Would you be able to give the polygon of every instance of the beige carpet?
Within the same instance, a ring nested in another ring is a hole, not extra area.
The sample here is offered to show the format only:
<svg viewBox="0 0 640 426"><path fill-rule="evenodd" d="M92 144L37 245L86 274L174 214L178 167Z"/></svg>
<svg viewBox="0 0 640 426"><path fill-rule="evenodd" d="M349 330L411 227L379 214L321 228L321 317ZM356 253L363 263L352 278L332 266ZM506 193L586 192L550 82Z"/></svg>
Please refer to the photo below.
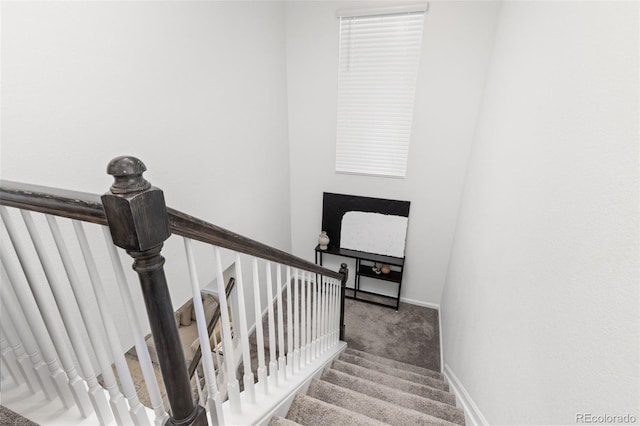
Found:
<svg viewBox="0 0 640 426"><path fill-rule="evenodd" d="M374 305L364 302L347 299L345 305L345 339L349 347L383 357L437 371L441 371L438 310L400 302L399 311L390 308Z"/></svg>
<svg viewBox="0 0 640 426"><path fill-rule="evenodd" d="M149 396L139 362L136 356L128 353L125 356L133 380L141 403L146 407L153 409ZM166 392L159 367L153 363L156 379L158 382L165 409L169 408Z"/></svg>
<svg viewBox="0 0 640 426"><path fill-rule="evenodd" d="M148 408L152 408L152 406L137 356L135 348L131 348L125 355L138 396L142 404ZM197 331L196 322L192 322L190 326L182 326L178 328L181 340L183 352L188 366L192 360L191 350L191 345L197 337ZM153 362L154 371L158 382L165 409L169 409L166 392L159 367L156 362ZM149 336L148 341L148 346L152 360L157 360L155 353L155 348L152 340Z"/></svg>
<svg viewBox="0 0 640 426"><path fill-rule="evenodd" d="M441 373L353 349L348 348L325 369L320 377L312 380L305 395L296 395L285 418L275 417L270 421L269 426L307 425L322 426L353 425L366 426L380 426L384 425L401 426L420 425L443 426L465 426L464 410L456 407L456 397L449 392L449 386L444 381Z"/></svg>

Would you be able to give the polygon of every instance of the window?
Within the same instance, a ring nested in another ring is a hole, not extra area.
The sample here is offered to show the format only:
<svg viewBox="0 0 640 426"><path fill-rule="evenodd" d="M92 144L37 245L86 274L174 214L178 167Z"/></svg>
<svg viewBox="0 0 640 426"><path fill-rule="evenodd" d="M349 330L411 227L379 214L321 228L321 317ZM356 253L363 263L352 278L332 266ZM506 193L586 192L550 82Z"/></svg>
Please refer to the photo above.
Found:
<svg viewBox="0 0 640 426"><path fill-rule="evenodd" d="M414 100L422 36L423 24L426 5L399 8L343 12L338 14L340 18L339 72L336 156L336 172L397 177L405 177L413 115Z"/></svg>

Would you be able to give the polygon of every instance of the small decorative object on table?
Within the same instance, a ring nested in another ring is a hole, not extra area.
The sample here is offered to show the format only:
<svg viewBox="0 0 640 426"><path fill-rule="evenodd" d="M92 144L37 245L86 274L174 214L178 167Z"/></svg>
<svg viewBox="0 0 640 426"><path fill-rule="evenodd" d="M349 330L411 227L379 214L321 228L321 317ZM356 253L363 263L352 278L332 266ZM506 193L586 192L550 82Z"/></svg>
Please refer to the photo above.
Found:
<svg viewBox="0 0 640 426"><path fill-rule="evenodd" d="M376 264L378 263L374 263L374 267L373 265L372 270L374 273L379 275L381 272L381 268Z"/></svg>
<svg viewBox="0 0 640 426"><path fill-rule="evenodd" d="M390 265L386 264L382 264L380 268L380 270L382 273L383 274L389 274L391 270Z"/></svg>
<svg viewBox="0 0 640 426"><path fill-rule="evenodd" d="M319 235L318 239L319 247L322 250L327 250L330 239L329 238L326 231L322 231Z"/></svg>

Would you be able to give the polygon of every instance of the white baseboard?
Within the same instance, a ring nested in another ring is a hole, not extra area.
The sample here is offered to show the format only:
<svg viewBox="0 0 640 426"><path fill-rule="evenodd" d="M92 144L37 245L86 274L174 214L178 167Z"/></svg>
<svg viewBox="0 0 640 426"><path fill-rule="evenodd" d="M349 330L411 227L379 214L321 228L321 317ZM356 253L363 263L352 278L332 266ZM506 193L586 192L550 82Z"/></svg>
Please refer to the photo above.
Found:
<svg viewBox="0 0 640 426"><path fill-rule="evenodd" d="M440 310L440 305L438 304L430 303L408 298L401 297L400 300L402 302L419 306L421 306L438 310Z"/></svg>
<svg viewBox="0 0 640 426"><path fill-rule="evenodd" d="M465 412L465 416L467 419L467 425L471 424L473 426L489 426L488 422L461 382L448 364L445 364L444 369L444 375L450 386L451 390L456 396Z"/></svg>

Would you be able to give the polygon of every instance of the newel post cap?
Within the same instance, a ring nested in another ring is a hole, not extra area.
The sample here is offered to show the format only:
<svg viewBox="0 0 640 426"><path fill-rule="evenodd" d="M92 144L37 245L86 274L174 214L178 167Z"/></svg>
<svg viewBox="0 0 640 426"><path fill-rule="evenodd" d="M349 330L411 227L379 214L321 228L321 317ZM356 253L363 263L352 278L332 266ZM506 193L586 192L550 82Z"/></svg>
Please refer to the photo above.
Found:
<svg viewBox="0 0 640 426"><path fill-rule="evenodd" d="M340 268L339 273L343 275L343 283L347 281L348 277L348 267L346 263L342 263Z"/></svg>
<svg viewBox="0 0 640 426"><path fill-rule="evenodd" d="M128 251L142 252L161 245L170 235L169 223L163 191L151 185L143 176L146 167L142 161L135 157L129 156L122 156L113 159L107 166L107 173L114 177L114 182L109 191L101 197L107 220L114 244Z"/></svg>
<svg viewBox="0 0 640 426"><path fill-rule="evenodd" d="M144 163L138 158L131 156L119 156L110 161L107 167L107 174L114 176L114 182L111 187L111 193L116 194L124 194L142 191L151 188L150 184L142 175L147 169Z"/></svg>

